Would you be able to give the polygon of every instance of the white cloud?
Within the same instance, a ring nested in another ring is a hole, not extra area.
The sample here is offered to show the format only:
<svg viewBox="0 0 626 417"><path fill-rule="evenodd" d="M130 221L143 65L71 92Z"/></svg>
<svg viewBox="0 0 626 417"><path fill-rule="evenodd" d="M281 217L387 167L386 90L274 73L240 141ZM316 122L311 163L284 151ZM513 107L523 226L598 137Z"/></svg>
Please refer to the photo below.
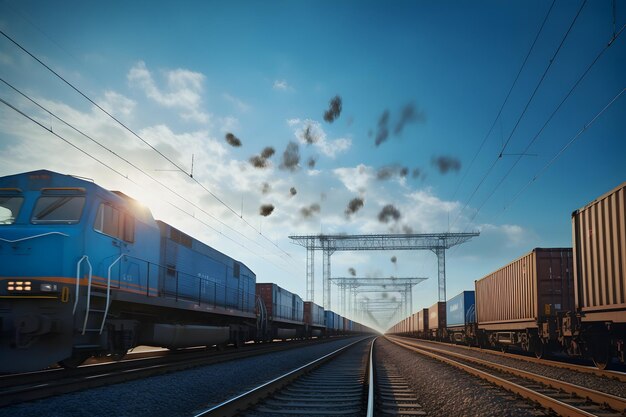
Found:
<svg viewBox="0 0 626 417"><path fill-rule="evenodd" d="M275 80L273 84L273 88L277 90L281 90L284 91L289 90L292 88L291 87L287 82L286 80Z"/></svg>
<svg viewBox="0 0 626 417"><path fill-rule="evenodd" d="M209 115L202 110L202 97L204 78L203 74L183 69L177 69L164 72L167 87L167 91L160 89L156 84L151 73L147 68L144 62L140 61L131 68L127 76L130 85L141 88L148 97L157 103L165 107L181 109L181 117L186 120L190 120L206 124L209 120Z"/></svg>
<svg viewBox="0 0 626 417"><path fill-rule="evenodd" d="M352 145L351 139L347 138L340 138L332 140L328 140L327 135L319 122L309 119L302 121L298 119L291 119L286 122L294 129L294 136L303 144L308 144L318 148L321 153L331 158L335 158L337 154L347 151ZM307 134L314 139L312 143L306 138Z"/></svg>
<svg viewBox="0 0 626 417"><path fill-rule="evenodd" d="M345 187L350 191L354 193L364 193L368 190L370 185L375 177L373 168L360 163L359 165L353 168L337 168L332 171Z"/></svg>
<svg viewBox="0 0 626 417"><path fill-rule="evenodd" d="M109 113L114 114L119 114L128 117L132 114L136 106L136 102L116 92L112 91L105 91L104 101L101 102L101 106L106 109Z"/></svg>
<svg viewBox="0 0 626 417"><path fill-rule="evenodd" d="M240 112L244 112L244 113L250 110L250 105L249 105L240 99L237 98L227 93L223 93L222 96L223 98L235 106Z"/></svg>

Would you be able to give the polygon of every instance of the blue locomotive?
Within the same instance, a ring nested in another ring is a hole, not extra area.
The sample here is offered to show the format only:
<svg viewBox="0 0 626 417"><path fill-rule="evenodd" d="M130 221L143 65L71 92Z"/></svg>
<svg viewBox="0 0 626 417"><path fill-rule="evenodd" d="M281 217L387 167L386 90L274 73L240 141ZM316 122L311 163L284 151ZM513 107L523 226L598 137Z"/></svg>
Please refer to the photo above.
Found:
<svg viewBox="0 0 626 417"><path fill-rule="evenodd" d="M43 170L0 178L0 373L40 369L56 362L73 367L92 355L111 354L121 356L130 348L141 344L174 348L244 342L254 337L257 326L255 287L256 275L246 266L165 223L155 220L149 210L122 193L108 191L88 180Z"/></svg>
<svg viewBox="0 0 626 417"><path fill-rule="evenodd" d="M256 275L245 265L163 222L155 220L149 210L121 192L109 191L88 180L44 170L0 177L0 373L38 370L56 363L73 368L91 356L111 356L119 359L130 349L141 344L175 349L189 347L234 344L238 346L249 340L264 341L279 338L327 336L338 332L326 332L324 324L303 318L303 302L293 293L290 316L268 314L282 308L274 297L263 299L256 287ZM353 333L373 332L365 326L354 322ZM314 305L319 314L321 307Z"/></svg>

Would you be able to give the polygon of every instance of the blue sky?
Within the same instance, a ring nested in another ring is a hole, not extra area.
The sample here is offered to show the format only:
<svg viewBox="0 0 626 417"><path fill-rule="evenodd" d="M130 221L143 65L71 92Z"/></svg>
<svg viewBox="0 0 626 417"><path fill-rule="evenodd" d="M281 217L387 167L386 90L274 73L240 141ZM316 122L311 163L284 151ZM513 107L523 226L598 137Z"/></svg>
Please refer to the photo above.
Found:
<svg viewBox="0 0 626 417"><path fill-rule="evenodd" d="M518 199L512 199L590 119L626 87L626 47L623 33L614 41L572 94L501 185L495 188L518 157L509 154L521 153L586 68L613 36L626 22L626 1L598 1L587 2L514 133L510 134L582 2L557 1L500 118L470 170L470 163L492 124L552 2L548 1L474 2L196 2L180 5L167 2L97 2L4 1L0 2L0 28L179 164L188 167L194 153L196 178L248 221L249 227L181 173L165 171L173 167L125 131L4 38L0 36L0 73L1 77L168 185L184 192L227 226L219 223L159 187L143 175L39 111L4 85L0 85L0 96L71 141L141 183L139 187L98 165L2 104L0 108L0 176L41 168L90 177L109 189L119 189L144 201L156 216L240 259L257 272L259 281L273 281L304 296L305 250L288 242L288 234L401 232L406 226L417 232L480 230L482 236L447 254L448 298L472 286L473 281L535 247L571 246L570 212L626 180L626 98L620 96ZM345 275L351 266L361 275L426 276L430 279L416 287L413 309L430 306L437 298L435 256L428 253L397 253L398 263L390 263L391 252L334 254L332 275ZM301 159L296 171L280 170L281 155L290 141L298 143ZM247 160L269 145L277 150L267 169L254 169ZM390 165L410 168L409 176L377 180L379 168ZM334 95L342 97L342 113L332 124L322 117ZM386 204L392 204L402 213L398 222L381 223L376 216ZM380 117L388 110L390 137L377 147L375 143ZM419 119L405 124L399 136L392 133L405 107L412 106ZM432 161L443 155L460 163L460 169L441 173ZM343 214L349 200L355 197L364 198L364 207L349 218ZM223 138L229 131L241 139L243 147L230 147ZM276 210L266 218L258 214L260 204L274 204ZM309 125L318 142L307 146L302 133ZM169 202L195 214L213 229L173 208ZM304 219L301 208L319 205L321 210ZM258 234L258 230L289 254L290 258ZM510 135L504 154L485 177ZM317 161L313 170L306 165L311 156ZM410 175L415 167L421 169L419 179ZM289 187L299 192L290 198Z"/></svg>

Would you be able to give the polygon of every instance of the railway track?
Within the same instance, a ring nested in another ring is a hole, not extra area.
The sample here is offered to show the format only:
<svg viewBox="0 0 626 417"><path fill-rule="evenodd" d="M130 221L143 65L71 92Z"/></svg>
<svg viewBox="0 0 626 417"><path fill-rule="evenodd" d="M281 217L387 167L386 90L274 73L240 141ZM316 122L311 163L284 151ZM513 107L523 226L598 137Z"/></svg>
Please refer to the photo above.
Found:
<svg viewBox="0 0 626 417"><path fill-rule="evenodd" d="M626 399L544 376L466 355L437 348L397 338L387 338L393 343L420 354L439 360L492 383L525 398L538 403L543 407L564 416L623 416L626 411Z"/></svg>
<svg viewBox="0 0 626 417"><path fill-rule="evenodd" d="M276 352L328 341L337 339L281 342L257 345L253 344L237 349L209 352L205 349L194 349L190 351L176 352L169 352L159 351L148 354L144 353L130 356L130 359L114 362L84 365L74 369L55 368L37 372L17 374L0 375L0 407L90 388L113 384L181 370Z"/></svg>
<svg viewBox="0 0 626 417"><path fill-rule="evenodd" d="M422 342L435 345L452 346L470 351L487 352L494 355L511 358L522 361L544 365L578 372L597 376L626 383L626 373L610 370L601 370L594 366L589 366L554 360L543 358L539 359L535 357L527 356L522 354L503 352L495 350L488 350L476 347L450 343L418 339ZM394 336L399 339L409 341L416 340L410 337Z"/></svg>
<svg viewBox="0 0 626 417"><path fill-rule="evenodd" d="M196 417L245 415L250 416L305 415L335 416L333 415L354 416L373 415L373 401L374 391L371 383L373 372L371 362L374 341L370 338L365 338L341 348L305 365L202 412L198 413Z"/></svg>

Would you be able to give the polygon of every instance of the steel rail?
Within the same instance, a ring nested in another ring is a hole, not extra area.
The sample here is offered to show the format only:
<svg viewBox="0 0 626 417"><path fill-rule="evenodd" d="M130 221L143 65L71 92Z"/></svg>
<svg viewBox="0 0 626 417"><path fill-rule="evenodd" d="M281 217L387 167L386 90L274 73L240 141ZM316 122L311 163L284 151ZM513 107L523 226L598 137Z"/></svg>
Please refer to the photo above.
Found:
<svg viewBox="0 0 626 417"><path fill-rule="evenodd" d="M319 358L260 385L197 414L193 417L221 416L220 417L234 416L257 403L264 398L287 386L300 377L308 373L331 360L351 347L366 340L368 338L362 338L325 355Z"/></svg>
<svg viewBox="0 0 626 417"><path fill-rule="evenodd" d="M374 376L373 359L374 345L378 337L376 337L372 342L370 350L368 368L369 366L368 375L368 400L366 413L366 417L373 417L374 413L374 389L375 381Z"/></svg>
<svg viewBox="0 0 626 417"><path fill-rule="evenodd" d="M496 355L533 363L545 365L557 368L566 369L579 372L615 380L622 382L626 382L626 373L607 370L601 370L593 366L580 365L552 360L543 358L541 359L534 357L525 356L520 354L503 352L463 345L453 344L446 342L418 339L419 340L428 343L452 346L472 351L485 352ZM414 338L399 336L394 336L408 341L415 340Z"/></svg>
<svg viewBox="0 0 626 417"><path fill-rule="evenodd" d="M536 401L562 415L575 416L586 416L593 415L570 405L511 382L457 361L443 356L446 355L503 372L541 384L591 401L600 405L607 405L614 410L622 413L626 412L626 399L569 383L518 369L457 353L430 347L419 346L395 339L389 338L387 339L396 344L453 365L524 397Z"/></svg>
<svg viewBox="0 0 626 417"><path fill-rule="evenodd" d="M282 351L315 344L322 344L336 339L316 339L312 341L296 341L245 345L245 347L221 352L208 352L202 349L189 352L179 352L165 355L161 352L155 352L154 357L146 357L142 355L134 359L105 363L85 365L75 369L50 369L42 371L17 374L0 375L0 407L86 389L123 382L195 367L209 365Z"/></svg>

